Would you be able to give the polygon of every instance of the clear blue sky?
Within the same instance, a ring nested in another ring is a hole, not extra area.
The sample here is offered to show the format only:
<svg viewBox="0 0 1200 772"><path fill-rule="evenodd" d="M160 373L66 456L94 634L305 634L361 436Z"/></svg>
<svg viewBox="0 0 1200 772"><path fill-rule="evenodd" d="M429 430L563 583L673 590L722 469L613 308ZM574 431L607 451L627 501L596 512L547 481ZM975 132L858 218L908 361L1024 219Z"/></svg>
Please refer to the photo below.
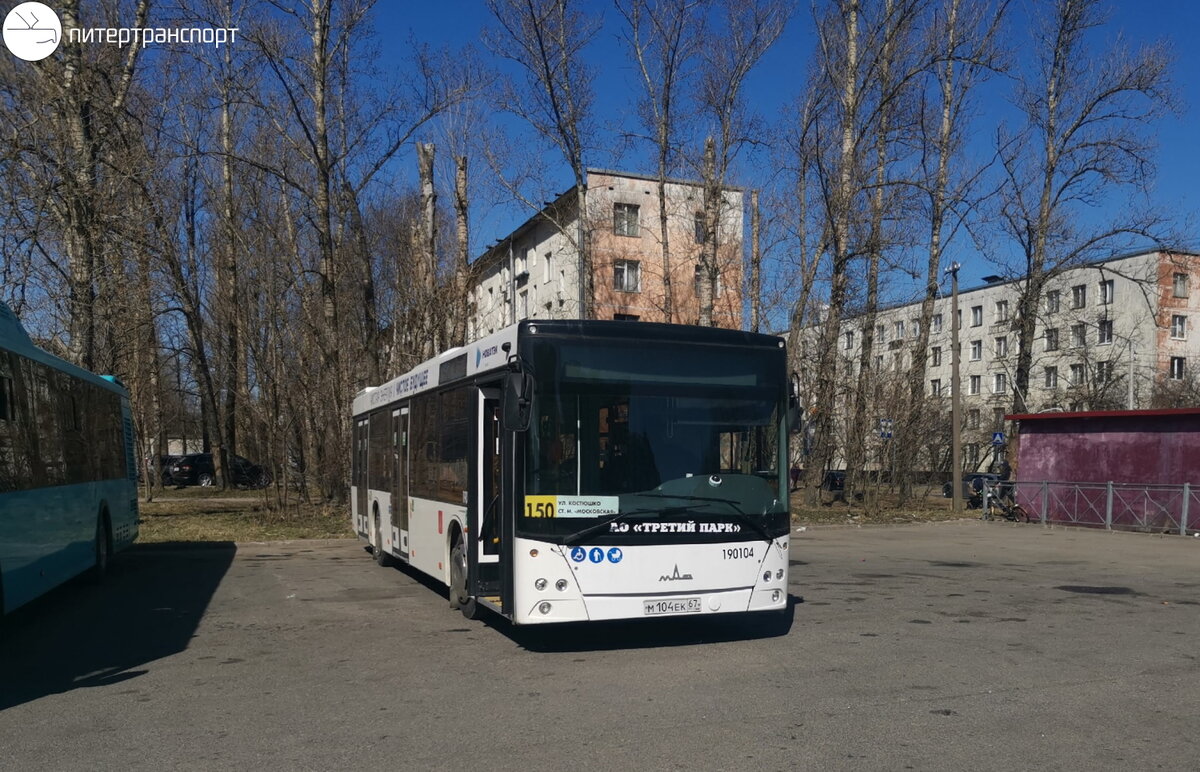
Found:
<svg viewBox="0 0 1200 772"><path fill-rule="evenodd" d="M1120 33L1131 45L1166 39L1175 53L1173 79L1180 106L1179 117L1169 116L1158 122L1158 174L1151 200L1165 211L1178 218L1189 246L1200 247L1200 236L1192 236L1200 226L1200 90L1200 49L1195 38L1200 29L1200 3L1177 0L1113 2L1111 22L1104 33L1112 40ZM408 2L380 2L376 9L376 26L384 41L393 41L383 46L385 59L399 54L399 43L411 32L417 39L453 47L479 43L481 29L492 21L482 0L443 0L437 3ZM748 86L748 95L755 110L771 123L784 120L783 111L801 90L812 46L812 26L809 0L799 0L798 9L779 42L762 63ZM605 26L590 49L590 60L598 69L595 83L597 115L614 119L630 110L627 94L636 89L618 33L619 18L610 3L596 1L591 5L605 17ZM473 224L476 247L502 236L529 214L516 209ZM963 286L972 286L996 267L967 253L964 258ZM614 159L599 153L588 159L593 167L617 163L629 171L652 172L636 158ZM1015 0L1009 25L1022 29L1030 0ZM979 105L985 116L979 127L990 132L995 122L989 118L1004 109L1003 102ZM561 190L570 185L569 170L563 167ZM416 166L407 158L400 162L410 170ZM1027 34L1018 34L1013 40L1029 40Z"/></svg>

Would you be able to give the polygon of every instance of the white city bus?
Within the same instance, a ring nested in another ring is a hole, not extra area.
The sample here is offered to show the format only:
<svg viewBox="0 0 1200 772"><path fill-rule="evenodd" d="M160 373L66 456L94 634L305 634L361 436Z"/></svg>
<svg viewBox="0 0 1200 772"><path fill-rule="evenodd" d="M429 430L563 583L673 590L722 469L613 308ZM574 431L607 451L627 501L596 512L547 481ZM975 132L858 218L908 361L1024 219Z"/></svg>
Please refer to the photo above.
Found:
<svg viewBox="0 0 1200 772"><path fill-rule="evenodd" d="M721 329L624 322L526 320L464 347L453 349L380 386L361 391L353 403L352 524L382 566L400 561L448 585L451 604L473 619L484 607L519 624L622 619L639 617L786 610L787 604L789 514L786 479L788 392L783 341L777 337Z"/></svg>

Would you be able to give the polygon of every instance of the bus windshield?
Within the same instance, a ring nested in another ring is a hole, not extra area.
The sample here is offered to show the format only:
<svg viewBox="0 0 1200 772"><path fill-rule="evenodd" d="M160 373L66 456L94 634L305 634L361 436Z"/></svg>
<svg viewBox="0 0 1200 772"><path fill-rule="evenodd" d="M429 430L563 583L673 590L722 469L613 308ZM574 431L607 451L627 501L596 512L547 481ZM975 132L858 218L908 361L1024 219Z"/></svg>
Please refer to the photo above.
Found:
<svg viewBox="0 0 1200 772"><path fill-rule="evenodd" d="M518 529L529 534L569 536L612 519L612 532L660 533L674 529L639 524L640 520L720 523L738 532L763 533L764 522L775 528L787 505L781 498L781 450L779 446L784 367L782 350L723 346L641 343L632 351L627 343L568 342L548 338L535 343L529 364L537 384L531 425L526 440L525 493L529 502L555 504L554 511L523 506Z"/></svg>

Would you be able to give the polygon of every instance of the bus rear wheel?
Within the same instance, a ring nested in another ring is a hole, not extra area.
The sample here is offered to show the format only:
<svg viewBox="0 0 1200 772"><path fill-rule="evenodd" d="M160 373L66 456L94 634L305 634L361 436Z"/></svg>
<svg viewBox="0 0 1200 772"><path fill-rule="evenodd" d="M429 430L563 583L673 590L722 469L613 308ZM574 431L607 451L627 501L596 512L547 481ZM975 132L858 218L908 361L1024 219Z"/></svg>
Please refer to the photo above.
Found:
<svg viewBox="0 0 1200 772"><path fill-rule="evenodd" d="M112 555L112 543L108 523L107 514L102 512L98 518L95 539L95 562L91 576L94 581L102 581L108 573Z"/></svg>
<svg viewBox="0 0 1200 772"><path fill-rule="evenodd" d="M381 519L377 509L374 518L374 538L372 548L373 555L377 564L382 567L389 567L393 565L392 556L385 551L383 545L383 536L381 526Z"/></svg>

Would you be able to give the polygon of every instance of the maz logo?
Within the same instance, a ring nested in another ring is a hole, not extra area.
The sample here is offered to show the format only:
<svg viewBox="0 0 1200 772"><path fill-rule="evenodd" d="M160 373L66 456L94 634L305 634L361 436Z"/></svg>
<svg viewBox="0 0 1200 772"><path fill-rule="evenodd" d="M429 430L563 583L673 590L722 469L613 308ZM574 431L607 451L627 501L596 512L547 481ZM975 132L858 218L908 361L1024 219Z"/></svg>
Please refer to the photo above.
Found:
<svg viewBox="0 0 1200 772"><path fill-rule="evenodd" d="M688 573L681 574L676 563L672 574L661 576L659 581L664 582L686 580L691 580L694 578L692 574Z"/></svg>

